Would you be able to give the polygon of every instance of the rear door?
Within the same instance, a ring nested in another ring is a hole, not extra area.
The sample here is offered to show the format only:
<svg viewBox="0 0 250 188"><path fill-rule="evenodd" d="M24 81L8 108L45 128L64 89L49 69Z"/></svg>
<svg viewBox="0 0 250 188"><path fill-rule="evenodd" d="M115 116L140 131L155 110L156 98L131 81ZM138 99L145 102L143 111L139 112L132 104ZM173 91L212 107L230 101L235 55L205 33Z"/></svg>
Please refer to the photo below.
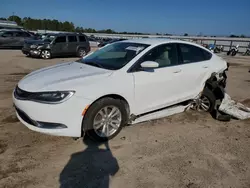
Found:
<svg viewBox="0 0 250 188"><path fill-rule="evenodd" d="M15 32L16 46L21 47L24 45L24 41L27 39L31 38L31 35L29 33L21 31L17 31Z"/></svg>
<svg viewBox="0 0 250 188"><path fill-rule="evenodd" d="M212 57L211 53L207 52L200 48L196 46L188 44L180 43L178 45L178 50L180 62L180 67L183 71L182 76L182 83L183 81L182 87L179 88L179 93L181 93L187 98L192 98L199 94L202 90L202 86L204 83L204 78L206 78L209 71L209 67L211 66L210 58Z"/></svg>
<svg viewBox="0 0 250 188"><path fill-rule="evenodd" d="M68 36L68 45L67 43L68 47L68 53L74 55L76 54L77 44L78 46L77 37L76 35L71 35L73 36Z"/></svg>
<svg viewBox="0 0 250 188"><path fill-rule="evenodd" d="M67 55L68 53L68 48L67 43L66 36L57 36L53 43L53 45L51 49L51 53L54 55L59 56Z"/></svg>
<svg viewBox="0 0 250 188"><path fill-rule="evenodd" d="M2 32L0 38L0 47L11 47L15 46L15 44L14 33L11 31L4 31L6 32Z"/></svg>

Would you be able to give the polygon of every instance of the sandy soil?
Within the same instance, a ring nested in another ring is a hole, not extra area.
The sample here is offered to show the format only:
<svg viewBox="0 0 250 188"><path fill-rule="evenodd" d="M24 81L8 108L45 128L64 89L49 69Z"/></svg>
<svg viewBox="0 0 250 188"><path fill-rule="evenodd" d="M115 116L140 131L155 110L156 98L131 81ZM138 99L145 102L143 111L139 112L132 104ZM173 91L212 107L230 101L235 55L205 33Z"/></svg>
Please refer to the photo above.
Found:
<svg viewBox="0 0 250 188"><path fill-rule="evenodd" d="M28 58L22 55L20 51L0 50L0 61L0 187L67 187L136 188L159 188L166 187L173 188L177 187L192 188L218 188L222 187L229 188L250 188L250 120L242 121L233 120L229 122L220 122L213 119L209 114L194 112L192 111L145 123L135 125L124 128L118 136L105 145L96 145L87 140L80 139L76 141L66 137L53 137L30 131L16 119L12 105L11 93L18 81L26 74L33 70L60 62L70 61L77 58L71 58L44 60ZM232 66L230 67L227 92L235 99L250 105L250 74L248 70L250 66L250 57L242 57L225 57Z"/></svg>

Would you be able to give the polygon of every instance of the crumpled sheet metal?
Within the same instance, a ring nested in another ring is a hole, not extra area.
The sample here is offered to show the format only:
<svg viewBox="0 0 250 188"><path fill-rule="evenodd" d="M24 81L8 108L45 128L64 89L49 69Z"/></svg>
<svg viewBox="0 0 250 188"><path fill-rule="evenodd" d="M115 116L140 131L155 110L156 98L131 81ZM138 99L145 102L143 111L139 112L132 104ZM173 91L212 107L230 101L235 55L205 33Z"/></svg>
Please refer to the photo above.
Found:
<svg viewBox="0 0 250 188"><path fill-rule="evenodd" d="M233 100L231 98L228 94L225 93L224 99L223 99L221 104L219 108L219 111L224 112L226 114L230 115L235 118L241 120L250 118L250 108L247 107L240 103L236 102Z"/></svg>

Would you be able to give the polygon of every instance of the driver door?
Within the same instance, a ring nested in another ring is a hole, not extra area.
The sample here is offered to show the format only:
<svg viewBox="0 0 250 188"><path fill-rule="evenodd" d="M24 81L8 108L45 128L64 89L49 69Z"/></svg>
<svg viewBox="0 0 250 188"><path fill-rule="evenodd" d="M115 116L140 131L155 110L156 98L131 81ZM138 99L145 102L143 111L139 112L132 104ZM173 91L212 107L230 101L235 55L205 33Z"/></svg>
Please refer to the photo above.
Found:
<svg viewBox="0 0 250 188"><path fill-rule="evenodd" d="M67 55L68 53L68 44L66 40L66 36L57 36L53 43L53 45L51 51L53 55L58 56L63 55Z"/></svg>
<svg viewBox="0 0 250 188"><path fill-rule="evenodd" d="M174 104L180 101L179 87L182 87L183 80L182 73L180 66L178 66L178 58L176 44L172 43L168 43L157 47L153 49L140 59L137 66L140 66L135 70L140 70L133 72L134 79L135 85L135 91L136 115L148 112L166 107ZM153 61L159 64L159 68L149 69L144 69L143 71L139 64L146 61Z"/></svg>

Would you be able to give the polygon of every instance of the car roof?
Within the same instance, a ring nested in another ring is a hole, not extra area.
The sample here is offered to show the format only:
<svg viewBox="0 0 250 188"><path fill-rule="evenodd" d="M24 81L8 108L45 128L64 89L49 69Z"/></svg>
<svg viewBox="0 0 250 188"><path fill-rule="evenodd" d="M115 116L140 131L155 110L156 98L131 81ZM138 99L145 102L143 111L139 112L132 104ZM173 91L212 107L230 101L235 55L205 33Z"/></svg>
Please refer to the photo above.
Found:
<svg viewBox="0 0 250 188"><path fill-rule="evenodd" d="M168 43L174 43L172 42L181 43L185 43L195 45L195 43L189 42L182 40L175 39L165 38L142 38L138 39L131 39L123 41L120 42L129 42L138 43L150 45L158 45Z"/></svg>
<svg viewBox="0 0 250 188"><path fill-rule="evenodd" d="M17 32L15 31L21 32L19 31L23 32L27 32L19 29L0 29L0 31L12 31Z"/></svg>
<svg viewBox="0 0 250 188"><path fill-rule="evenodd" d="M189 42L184 40L179 39L163 38L142 38L138 39L131 39L123 41L119 41L122 42L126 42L137 43L149 45L155 46L168 43L180 43L187 44L199 47L206 50L210 52L209 50L199 44L193 42Z"/></svg>
<svg viewBox="0 0 250 188"><path fill-rule="evenodd" d="M86 36L82 33L57 33L55 34L51 34L49 35L60 36L78 36L76 35L82 36Z"/></svg>

